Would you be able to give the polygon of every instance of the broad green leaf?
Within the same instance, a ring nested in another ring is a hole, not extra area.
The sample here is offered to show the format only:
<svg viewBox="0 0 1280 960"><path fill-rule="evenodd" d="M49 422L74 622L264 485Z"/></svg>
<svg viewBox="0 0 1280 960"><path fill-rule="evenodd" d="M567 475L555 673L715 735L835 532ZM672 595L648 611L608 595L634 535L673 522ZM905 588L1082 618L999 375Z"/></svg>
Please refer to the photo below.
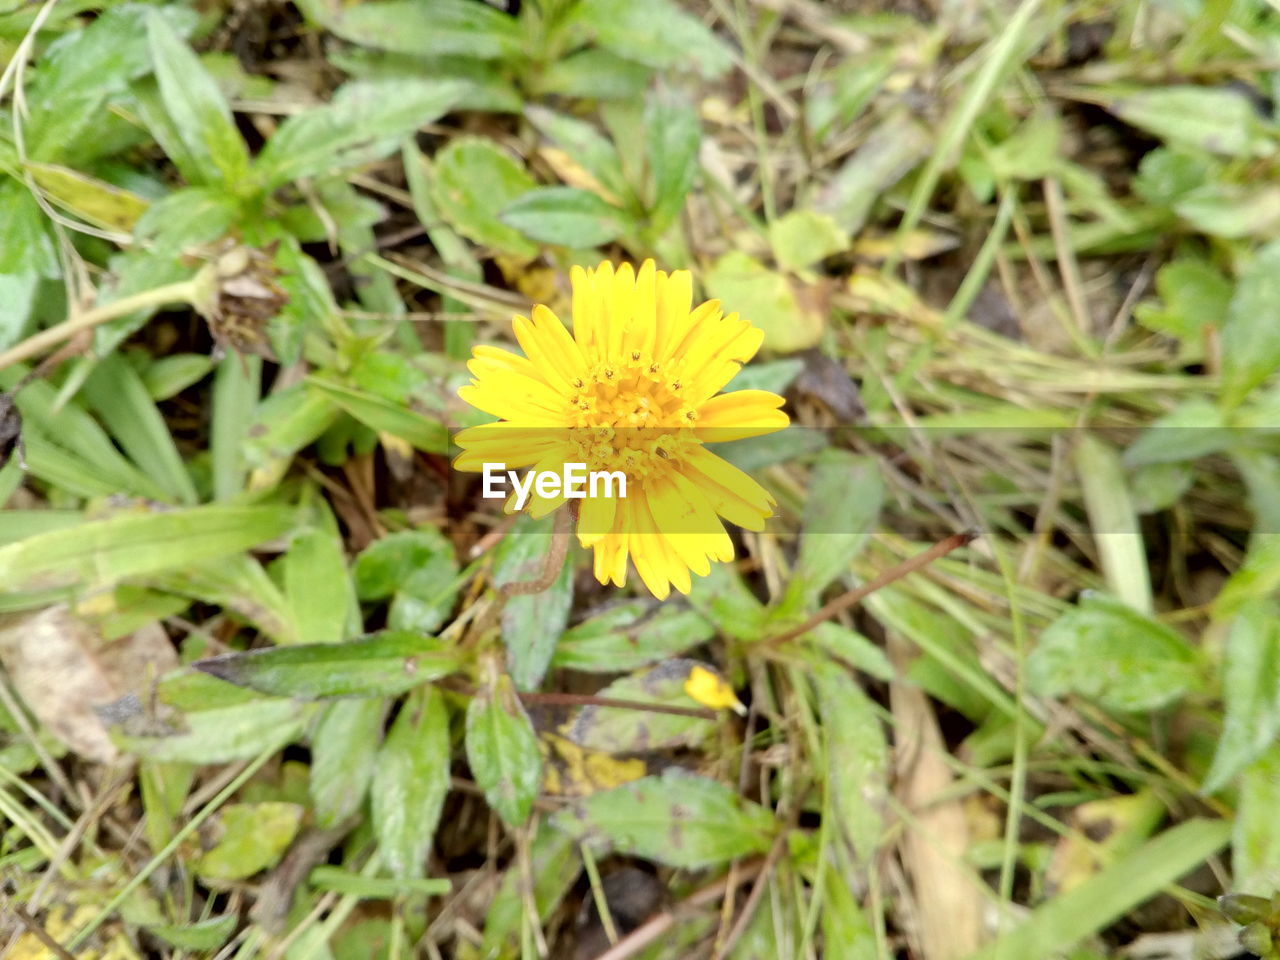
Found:
<svg viewBox="0 0 1280 960"><path fill-rule="evenodd" d="M812 648L811 656L815 662L824 663L834 659L847 669L852 668L886 682L895 678L894 668L882 648L863 635L836 622L828 621L811 630L804 639Z"/></svg>
<svg viewBox="0 0 1280 960"><path fill-rule="evenodd" d="M1151 88L1120 96L1110 102L1109 109L1127 122L1160 138L1171 144L1189 146L1225 156L1248 157L1269 155L1275 148L1275 142L1266 135L1264 123L1247 96L1240 92L1226 87L1212 88L1188 84L1162 88Z"/></svg>
<svg viewBox="0 0 1280 960"><path fill-rule="evenodd" d="M199 169L203 183L222 183L234 188L242 184L248 169L248 151L236 127L229 107L215 80L209 75L194 53L170 26L167 19L157 9L148 17L147 26L152 60L164 105L191 157Z"/></svg>
<svg viewBox="0 0 1280 960"><path fill-rule="evenodd" d="M1132 181L1133 192L1142 199L1153 205L1171 207L1175 202L1202 185L1213 181L1217 174L1218 164L1201 151L1160 147L1145 154L1139 164L1137 176Z"/></svg>
<svg viewBox="0 0 1280 960"><path fill-rule="evenodd" d="M1234 184L1209 182L1187 193L1173 204L1174 211L1198 231L1214 236L1231 239L1273 234L1276 225L1280 223L1280 189L1270 184Z"/></svg>
<svg viewBox="0 0 1280 960"><path fill-rule="evenodd" d="M239 925L241 919L235 912L184 925L166 924L148 924L144 927L148 933L181 950L213 954L226 943Z"/></svg>
<svg viewBox="0 0 1280 960"><path fill-rule="evenodd" d="M311 699L393 695L454 672L460 665L458 654L436 639L399 631L385 631L363 638L342 642L264 648L241 653L232 653L196 662L197 669L226 681L272 695Z"/></svg>
<svg viewBox="0 0 1280 960"><path fill-rule="evenodd" d="M567 625L573 599L572 562L567 559L550 587L540 593L515 595L508 598L502 612L503 640L507 650L507 662L513 681L520 690L533 690L539 685L555 651L556 642ZM541 576L546 555L552 548L554 518L548 517L537 521L522 516L495 551L494 583L498 585L535 579Z"/></svg>
<svg viewBox="0 0 1280 960"><path fill-rule="evenodd" d="M255 162L255 172L267 189L305 177L323 176L366 164L394 152L402 140L422 126L439 118L457 103L466 86L454 80L434 80L399 77L395 82L353 81L340 88L330 104L293 116L280 125Z"/></svg>
<svg viewBox="0 0 1280 960"><path fill-rule="evenodd" d="M686 869L702 869L768 849L778 828L772 812L748 801L727 785L673 768L658 777L647 777L622 787L592 795L554 815L551 822L577 839L602 841L621 855L635 856Z"/></svg>
<svg viewBox="0 0 1280 960"><path fill-rule="evenodd" d="M499 214L518 198L536 187L536 183L515 158L489 140L472 137L460 137L453 140L435 155L434 199L441 214L459 233L476 242L494 247L504 252L531 258L538 253L538 247L520 232L499 220Z"/></svg>
<svg viewBox="0 0 1280 960"><path fill-rule="evenodd" d="M387 0L350 6L333 4L325 0L307 0L299 5L306 15L336 35L350 42L394 52L418 55L456 55L480 59L507 60L519 58L529 53L516 19L486 5L467 0Z"/></svg>
<svg viewBox="0 0 1280 960"><path fill-rule="evenodd" d="M450 781L450 743L449 720L443 696L438 690L428 687L412 696L403 706L378 753L371 793L372 820L381 858L395 878L422 879Z"/></svg>
<svg viewBox="0 0 1280 960"><path fill-rule="evenodd" d="M629 228L628 218L624 212L590 191L567 186L554 186L535 189L526 193L501 211L498 219L534 240L578 249L599 246L614 240Z"/></svg>
<svg viewBox="0 0 1280 960"><path fill-rule="evenodd" d="M1215 267L1206 260L1183 258L1164 265L1156 274L1156 290L1163 305L1144 303L1135 308L1135 318L1146 328L1177 337L1184 342L1184 349L1191 349L1198 356L1202 347L1205 330L1217 329L1225 320L1234 288L1231 282Z"/></svg>
<svg viewBox="0 0 1280 960"><path fill-rule="evenodd" d="M679 747L693 747L705 742L717 726L713 720L689 716L590 705L580 709L565 731L567 738L585 748L612 753L644 752ZM693 660L679 658L665 661L654 667L617 680L597 692L600 697L698 709L702 705L685 691L685 683L694 666L717 673L713 668Z"/></svg>
<svg viewBox="0 0 1280 960"><path fill-rule="evenodd" d="M1259 251L1241 275L1221 335L1222 361L1222 403L1228 410L1236 407L1280 366L1280 241L1273 241Z"/></svg>
<svg viewBox="0 0 1280 960"><path fill-rule="evenodd" d="M1243 563L1232 573L1213 602L1213 615L1218 618L1227 618L1236 614L1251 601L1265 598L1280 587L1280 531L1274 532L1268 530L1255 533L1251 540Z"/></svg>
<svg viewBox="0 0 1280 960"><path fill-rule="evenodd" d="M53 531L0 548L0 592L78 584L88 588L104 588L127 578L153 574L235 554L285 534L293 526L295 515L293 508L273 506L214 506L158 512L124 512L67 529Z"/></svg>
<svg viewBox="0 0 1280 960"><path fill-rule="evenodd" d="M198 501L198 495L162 415L153 402L142 379L130 364L116 353L103 359L85 383L84 394L91 406L135 464L163 488L172 502L190 505Z"/></svg>
<svg viewBox="0 0 1280 960"><path fill-rule="evenodd" d="M1280 746L1273 745L1241 775L1238 807L1232 834L1232 863L1234 878L1232 889L1243 891L1273 891L1280 887L1280 833L1275 830L1275 815L1280 799Z"/></svg>
<svg viewBox="0 0 1280 960"><path fill-rule="evenodd" d="M336 643L361 630L353 587L349 577L342 543L336 522L325 506L317 524L297 533L282 561L285 592L292 610L298 642L306 644Z"/></svg>
<svg viewBox="0 0 1280 960"><path fill-rule="evenodd" d="M1224 712L1223 729L1211 769L1206 777L1203 790L1210 794L1221 789L1246 766L1263 754L1280 733L1280 606L1268 599L1250 602L1237 613L1227 636L1222 669Z"/></svg>
<svg viewBox="0 0 1280 960"><path fill-rule="evenodd" d="M378 396L316 376L308 378L307 383L310 388L321 393L357 420L375 430L392 434L427 452L444 454L448 449L448 433L444 424Z"/></svg>
<svg viewBox="0 0 1280 960"><path fill-rule="evenodd" d="M484 685L469 705L466 720L466 754L475 782L482 789L491 808L511 827L521 827L528 817L540 783L542 760L536 736L509 676L499 671L494 660L486 662L487 674Z"/></svg>
<svg viewBox="0 0 1280 960"><path fill-rule="evenodd" d="M802 306L788 276L772 270L742 251L732 250L719 258L707 273L705 280L709 294L746 318L764 331L764 344L767 348L784 352L801 350L815 345L821 337L824 326L824 316L819 312Z"/></svg>
<svg viewBox="0 0 1280 960"><path fill-rule="evenodd" d="M279 644L297 643L296 628L290 608L280 588L271 578L258 560L245 554L195 564L150 578L152 586L204 603L217 605L227 613L244 620Z"/></svg>
<svg viewBox="0 0 1280 960"><path fill-rule="evenodd" d="M877 521L884 498L884 484L878 464L871 458L854 456L845 451L830 449L819 454L809 478L800 548L787 592L787 599L795 598L802 610L813 606L829 585L849 572L852 560L860 553Z"/></svg>
<svg viewBox="0 0 1280 960"><path fill-rule="evenodd" d="M681 654L709 640L716 633L713 625L699 613L671 604L654 605L644 600L633 600L617 605L565 632L555 644L552 666L591 672L613 673L633 669Z"/></svg>
<svg viewBox="0 0 1280 960"><path fill-rule="evenodd" d="M1060 956L1079 943L1110 926L1136 906L1148 900L1219 851L1226 844L1232 828L1228 822L1192 819L1164 832L1106 868L1072 891L1053 898L1031 911L1017 927L973 955L967 960L996 960L1004 957L1031 960Z"/></svg>
<svg viewBox="0 0 1280 960"><path fill-rule="evenodd" d="M288 699L261 699L208 709L198 709L184 714L180 730L167 734L140 735L116 733L113 738L121 748L151 760L205 764L226 763L255 756L268 749L281 747L299 737L311 712L310 706Z"/></svg>
<svg viewBox="0 0 1280 960"><path fill-rule="evenodd" d="M818 712L824 737L825 767L822 771L827 799L833 806L841 829L863 863L870 863L875 854L884 828L883 813L888 801L890 764L889 751L877 709L858 686L855 678L833 666L827 666L812 674L818 695Z"/></svg>
<svg viewBox="0 0 1280 960"><path fill-rule="evenodd" d="M453 582L458 566L452 544L435 529L426 529L394 533L375 541L359 555L352 570L360 600L373 601L392 598L387 624L393 629L430 632L438 628L447 618L454 605L457 591Z"/></svg>
<svg viewBox="0 0 1280 960"><path fill-rule="evenodd" d="M651 69L608 50L590 47L557 59L549 64L537 80L536 86L539 92L577 98L637 100L641 98L652 75Z"/></svg>
<svg viewBox="0 0 1280 960"><path fill-rule="evenodd" d="M359 810L374 775L378 753L376 748L382 737L388 702L378 698L360 698L337 701L324 707L311 738L310 790L317 825L322 828L330 828L342 823Z"/></svg>
<svg viewBox="0 0 1280 960"><path fill-rule="evenodd" d="M150 398L155 402L168 400L207 376L213 370L214 364L212 358L205 354L187 353L174 353L149 361L141 371L142 382Z"/></svg>
<svg viewBox="0 0 1280 960"><path fill-rule="evenodd" d="M652 182L652 193L649 199L650 228L656 233L662 232L679 214L683 208L685 199L695 180L699 169L698 155L701 135L697 112L692 103L667 92L658 92L651 95L645 113L647 154Z"/></svg>
<svg viewBox="0 0 1280 960"><path fill-rule="evenodd" d="M300 828L304 810L299 804L271 801L258 803L233 803L220 808L210 828L218 838L212 847L202 853L191 867L197 875L208 880L225 881L243 880L276 864L284 854Z"/></svg>
<svg viewBox="0 0 1280 960"><path fill-rule="evenodd" d="M0 235L6 238L5 244L0 247L0 275L27 275L49 277L58 277L61 273L59 261L49 233L47 221L36 200L18 180L0 179Z"/></svg>
<svg viewBox="0 0 1280 960"><path fill-rule="evenodd" d="M1195 650L1181 634L1141 614L1117 600L1100 594L1082 596L1081 602L1045 629L1027 660L1026 673L1029 686L1037 695L1054 697L1072 693L1091 699L1108 709L1129 712L1154 710L1167 705L1201 685L1201 665Z"/></svg>
<svg viewBox="0 0 1280 960"><path fill-rule="evenodd" d="M1226 419L1220 408L1202 397L1192 397L1158 420L1140 434L1124 453L1123 459L1126 466L1133 467L1155 464L1189 461L1229 448L1237 439L1235 433L1227 427Z"/></svg>
<svg viewBox="0 0 1280 960"><path fill-rule="evenodd" d="M243 455L246 464L253 468L249 485L254 489L270 489L282 479L297 452L317 439L342 414L340 408L326 393L299 383L272 394L259 405L248 428L247 438L243 442Z"/></svg>
<svg viewBox="0 0 1280 960"><path fill-rule="evenodd" d="M693 66L705 77L716 77L731 67L732 61L728 48L696 18L671 0L647 0L642 6L627 0L582 0L574 12L574 18L593 32L601 45L622 57L655 67L676 67Z"/></svg>
<svg viewBox="0 0 1280 960"><path fill-rule="evenodd" d="M767 613L762 603L750 590L733 567L729 565L713 564L708 576L694 581L688 600L690 606L722 632L736 640L749 641L763 639L767 624Z"/></svg>

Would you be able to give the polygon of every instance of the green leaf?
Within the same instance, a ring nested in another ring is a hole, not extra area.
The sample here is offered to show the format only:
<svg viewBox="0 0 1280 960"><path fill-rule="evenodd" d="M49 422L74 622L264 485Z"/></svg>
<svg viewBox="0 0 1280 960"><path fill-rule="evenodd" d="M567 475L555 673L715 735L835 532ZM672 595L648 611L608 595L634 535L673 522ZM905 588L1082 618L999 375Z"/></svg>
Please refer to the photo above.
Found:
<svg viewBox="0 0 1280 960"><path fill-rule="evenodd" d="M447 879L422 879L365 877L338 867L322 865L314 868L308 876L309 883L318 890L332 891L362 899L391 900L401 896L440 896L450 892L453 884Z"/></svg>
<svg viewBox="0 0 1280 960"><path fill-rule="evenodd" d="M727 311L736 311L764 331L765 348L786 352L802 350L815 345L821 337L824 326L824 318L821 313L802 307L789 278L781 273L771 270L744 252L733 249L716 260L705 278L706 286L711 296L722 301Z"/></svg>
<svg viewBox="0 0 1280 960"><path fill-rule="evenodd" d="M1273 891L1280 887L1280 833L1275 830L1275 816L1280 800L1280 746L1271 746L1241 777L1239 799L1232 834L1232 870L1234 877L1233 889L1243 891Z"/></svg>
<svg viewBox="0 0 1280 960"><path fill-rule="evenodd" d="M729 637L748 642L762 639L767 623L767 614L763 605L750 590L733 567L729 565L713 564L707 577L695 579L688 600L690 606Z"/></svg>
<svg viewBox="0 0 1280 960"><path fill-rule="evenodd" d="M77 585L93 589L109 586L127 578L142 576L185 567L206 560L235 554L285 534L292 526L296 515L292 508L273 506L242 507L217 505L152 513L125 513L36 536L0 548L0 593L30 589Z"/></svg>
<svg viewBox="0 0 1280 960"><path fill-rule="evenodd" d="M1107 709L1130 712L1154 710L1169 704L1200 685L1200 664L1194 649L1181 634L1140 614L1119 601L1098 593L1083 596L1079 606L1058 618L1042 634L1027 660L1027 682L1036 695L1052 697L1072 693L1094 700Z"/></svg>
<svg viewBox="0 0 1280 960"><path fill-rule="evenodd" d="M297 452L317 439L341 414L341 409L326 393L301 382L269 395L259 406L247 428L247 436L243 441L243 461L253 469L250 486L254 489L270 489L282 479ZM234 456L236 448L228 446L226 450L228 459ZM235 429L236 424L228 423L229 432ZM233 357L223 361L235 362ZM246 421L239 424L242 431ZM233 493L243 487L234 487Z"/></svg>
<svg viewBox="0 0 1280 960"><path fill-rule="evenodd" d="M333 4L327 0L307 0L298 5L307 16L344 40L388 51L418 55L453 55L493 60L519 59L528 54L517 20L485 4L478 4L470 0L386 0L350 6Z"/></svg>
<svg viewBox="0 0 1280 960"><path fill-rule="evenodd" d="M381 740L388 702L378 698L360 698L337 701L325 706L311 737L310 791L317 825L324 830L341 824L358 811L374 775L378 753L375 747Z"/></svg>
<svg viewBox="0 0 1280 960"><path fill-rule="evenodd" d="M632 600L618 605L566 631L555 645L552 666L591 672L613 673L633 669L681 654L709 640L716 633L713 625L699 613L670 604L655 605L645 600Z"/></svg>
<svg viewBox="0 0 1280 960"><path fill-rule="evenodd" d="M590 191L567 186L554 186L535 189L525 194L501 211L498 219L532 239L578 249L599 246L615 239L629 228L627 214Z"/></svg>
<svg viewBox="0 0 1280 960"><path fill-rule="evenodd" d="M640 857L679 868L701 869L768 849L778 828L772 812L746 800L727 785L673 768L656 777L647 777L621 787L591 795L573 807L553 815L552 823L578 840L602 840L620 854Z"/></svg>
<svg viewBox="0 0 1280 960"><path fill-rule="evenodd" d="M637 100L641 98L652 75L649 68L604 49L587 48L558 59L549 64L538 79L537 88L539 92L577 98Z"/></svg>
<svg viewBox="0 0 1280 960"><path fill-rule="evenodd" d="M401 709L378 755L371 796L373 826L381 857L394 877L409 879L422 879L450 780L450 744L449 721L442 693L429 687L412 696Z"/></svg>
<svg viewBox="0 0 1280 960"><path fill-rule="evenodd" d="M457 655L441 641L401 631L386 631L338 644L327 643L267 648L219 656L194 663L197 669L231 683L272 695L312 699L393 695L454 672L461 665Z"/></svg>
<svg viewBox="0 0 1280 960"><path fill-rule="evenodd" d="M121 748L155 761L207 764L226 763L255 756L269 749L281 747L299 737L310 712L309 705L286 699L262 699L185 713L182 730L169 734L143 736L118 733L113 738Z"/></svg>
<svg viewBox="0 0 1280 960"><path fill-rule="evenodd" d="M203 183L223 183L233 188L243 183L248 167L247 149L236 127L229 107L215 81L206 71L194 53L174 31L160 11L156 10L148 17L147 26L152 60L164 105L192 159L198 168Z"/></svg>
<svg viewBox="0 0 1280 960"><path fill-rule="evenodd" d="M1236 407L1280 366L1280 241L1273 241L1259 251L1241 275L1222 333L1222 403L1228 410Z"/></svg>
<svg viewBox="0 0 1280 960"><path fill-rule="evenodd" d="M580 875L582 860L577 845L569 838L542 821L530 846L529 855L534 901L539 918L545 921L561 902ZM525 909L525 897L521 888L522 880L519 870L507 870L486 914L482 950L485 957L517 956L518 946Z"/></svg>
<svg viewBox="0 0 1280 960"><path fill-rule="evenodd" d="M727 46L693 16L670 0L648 0L642 5L626 0L582 0L574 12L574 19L593 31L601 45L622 57L655 67L674 67L693 66L705 77L715 77L725 72L733 63Z"/></svg>
<svg viewBox="0 0 1280 960"><path fill-rule="evenodd" d="M26 167L47 198L95 226L123 231L132 231L138 220L149 206L149 202L138 194L59 164L29 162Z"/></svg>
<svg viewBox="0 0 1280 960"><path fill-rule="evenodd" d="M649 208L651 230L658 234L674 221L683 208L685 199L695 180L699 169L698 156L701 134L697 113L692 103L669 93L657 92L650 97L645 110L646 146L653 191Z"/></svg>
<svg viewBox="0 0 1280 960"><path fill-rule="evenodd" d="M466 754L475 781L483 791L490 806L509 826L519 827L527 820L540 783L542 760L536 736L509 676L499 671L495 662L488 660L486 683L469 705L466 721Z"/></svg>
<svg viewBox="0 0 1280 960"><path fill-rule="evenodd" d="M689 716L591 705L581 708L564 733L571 741L589 749L613 753L654 751L678 747L693 747L705 742L717 726L713 720ZM597 692L599 697L698 709L701 705L684 690L691 668L698 666L715 673L714 668L689 659L678 658L665 661L651 668L617 680Z"/></svg>
<svg viewBox="0 0 1280 960"><path fill-rule="evenodd" d="M1160 138L1171 144L1189 146L1224 156L1242 157L1265 156L1274 151L1275 143L1266 135L1264 124L1250 100L1241 92L1223 87L1213 88L1189 85L1161 88L1150 88L1116 98L1108 108L1127 122Z"/></svg>
<svg viewBox="0 0 1280 960"><path fill-rule="evenodd" d="M780 268L795 271L808 267L831 255L848 249L850 242L849 236L830 215L806 209L794 209L769 224L770 245Z"/></svg>
<svg viewBox="0 0 1280 960"><path fill-rule="evenodd" d="M156 403L170 399L207 376L214 367L212 358L206 354L184 353L175 353L149 361L141 371L141 379L149 397Z"/></svg>
<svg viewBox="0 0 1280 960"><path fill-rule="evenodd" d="M1164 265L1156 274L1156 289L1162 303L1162 308L1148 302L1135 308L1135 318L1147 328L1179 338L1188 346L1198 350L1202 345L1205 331L1217 328L1226 316L1234 288L1231 282L1213 265L1201 259L1183 258Z"/></svg>
<svg viewBox="0 0 1280 960"><path fill-rule="evenodd" d="M566 561L549 589L533 594L518 594L508 598L502 612L502 631L511 676L519 690L532 690L538 686L554 653L557 640L567 625L573 598L572 563ZM537 521L522 516L495 551L494 582L498 586L535 579L541 575L546 555L552 548L554 517L548 517Z"/></svg>
<svg viewBox="0 0 1280 960"><path fill-rule="evenodd" d="M530 105L525 108L525 116L542 134L556 143L605 187L619 198L626 197L630 190L622 171L621 162L615 147L595 126L583 120L536 105Z"/></svg>
<svg viewBox="0 0 1280 960"><path fill-rule="evenodd" d="M239 916L233 912L218 917L183 925L159 924L149 924L144 927L148 933L181 950L212 954L216 953L234 933L240 922Z"/></svg>
<svg viewBox="0 0 1280 960"><path fill-rule="evenodd" d="M456 600L456 587L453 582L458 566L452 544L435 529L426 528L416 531L407 531L391 534L376 541L364 550L356 560L353 571L358 596L366 602L392 598L387 624L394 629L431 632L446 620Z"/></svg>
<svg viewBox="0 0 1280 960"><path fill-rule="evenodd" d="M1226 618L1235 615L1251 601L1263 598L1280 588L1280 533L1268 531L1259 531L1252 537L1244 561L1231 575L1223 586L1213 603L1213 613L1216 618Z"/></svg>
<svg viewBox="0 0 1280 960"><path fill-rule="evenodd" d="M499 220L499 214L519 197L536 187L536 183L515 158L489 140L472 137L460 137L453 140L435 155L434 198L441 214L459 233L472 240L512 254L531 258L538 254L538 247L520 232Z"/></svg>
<svg viewBox="0 0 1280 960"><path fill-rule="evenodd" d="M852 561L861 551L878 520L885 493L880 467L874 459L855 456L843 450L828 449L819 454L809 478L800 548L787 593L803 610L812 607L831 583L849 573Z"/></svg>
<svg viewBox="0 0 1280 960"><path fill-rule="evenodd" d="M305 644L336 643L359 631L360 625L353 588L348 573L342 542L336 523L327 507L322 507L319 525L298 532L282 560L285 592L293 613L297 641Z"/></svg>
<svg viewBox="0 0 1280 960"><path fill-rule="evenodd" d="M1231 239L1271 234L1280 220L1280 188L1270 185L1227 184L1210 182L1187 193L1173 204L1174 211L1198 231L1214 236Z"/></svg>
<svg viewBox="0 0 1280 960"><path fill-rule="evenodd" d="M1227 428L1225 418L1220 408L1201 397L1192 397L1158 420L1140 434L1124 453L1123 460L1128 467L1189 461L1229 448L1237 438L1235 432Z"/></svg>
<svg viewBox="0 0 1280 960"><path fill-rule="evenodd" d="M304 810L299 804L279 802L235 803L223 806L211 826L218 840L193 863L193 871L206 880L223 881L243 880L277 863L297 834Z"/></svg>
<svg viewBox="0 0 1280 960"><path fill-rule="evenodd" d="M137 466L163 488L170 502L193 505L198 499L197 493L162 415L156 407L140 377L133 367L117 354L112 354L101 361L85 383L84 394L95 411Z"/></svg>
<svg viewBox="0 0 1280 960"><path fill-rule="evenodd" d="M824 737L825 757L824 779L826 797L833 806L841 829L864 864L871 861L879 844L884 827L882 812L888 802L889 751L877 709L858 686L853 677L833 666L827 666L812 674L818 695L818 712Z"/></svg>
<svg viewBox="0 0 1280 960"><path fill-rule="evenodd" d="M401 405L362 390L313 376L308 378L307 383L310 388L321 393L357 420L374 430L389 433L406 441L416 448L427 452L443 454L448 450L448 431L442 422L428 418Z"/></svg>
<svg viewBox="0 0 1280 960"><path fill-rule="evenodd" d="M1075 889L1053 898L1031 911L1019 925L967 960L997 960L1002 957L1036 960L1064 955L1070 948L1101 931L1211 857L1226 844L1232 826L1225 821L1192 819L1164 832L1103 869Z"/></svg>
<svg viewBox="0 0 1280 960"><path fill-rule="evenodd" d="M338 90L331 103L294 116L282 123L255 162L255 172L268 190L297 179L332 174L382 158L397 149L400 142L422 126L439 118L456 104L467 87L455 80L430 80L401 77L393 81L351 81Z"/></svg>
<svg viewBox="0 0 1280 960"><path fill-rule="evenodd" d="M1280 734L1280 606L1270 599L1251 601L1237 613L1227 636L1222 667L1222 684L1224 707L1223 729L1210 771L1206 776L1203 791L1208 794L1219 791L1246 766L1261 756Z"/></svg>

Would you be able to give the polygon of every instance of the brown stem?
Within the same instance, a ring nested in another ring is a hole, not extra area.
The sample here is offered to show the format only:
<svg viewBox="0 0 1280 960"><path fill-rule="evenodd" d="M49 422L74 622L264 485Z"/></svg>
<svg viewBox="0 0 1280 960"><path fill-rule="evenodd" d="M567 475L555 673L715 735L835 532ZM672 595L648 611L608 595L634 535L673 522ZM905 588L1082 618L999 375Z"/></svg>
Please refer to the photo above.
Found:
<svg viewBox="0 0 1280 960"><path fill-rule="evenodd" d="M904 561L865 584L850 590L829 602L805 622L765 641L771 645L782 645L799 637L841 613L855 606L869 595L973 541L979 534L975 531L965 531L948 537L926 550Z"/></svg>
<svg viewBox="0 0 1280 960"><path fill-rule="evenodd" d="M507 596L537 594L549 589L555 582L562 568L567 554L572 516L571 510L561 509L556 513L549 551L545 556L542 569L538 577L531 580L506 583L499 586L500 592Z"/></svg>

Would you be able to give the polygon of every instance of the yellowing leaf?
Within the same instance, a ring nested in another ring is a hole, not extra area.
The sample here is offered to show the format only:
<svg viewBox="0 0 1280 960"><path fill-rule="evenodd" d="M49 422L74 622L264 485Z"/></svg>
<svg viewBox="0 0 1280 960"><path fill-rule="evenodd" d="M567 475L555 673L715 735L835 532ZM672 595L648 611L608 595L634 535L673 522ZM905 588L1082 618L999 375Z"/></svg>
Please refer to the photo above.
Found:
<svg viewBox="0 0 1280 960"><path fill-rule="evenodd" d="M785 352L802 350L815 345L821 337L824 326L824 312L818 304L803 303L796 288L787 276L769 269L753 258L739 251L730 251L716 262L706 276L706 284L711 296L720 299L728 312L737 312L764 331L764 347Z"/></svg>
<svg viewBox="0 0 1280 960"><path fill-rule="evenodd" d="M132 192L61 165L31 162L27 168L48 199L91 224L102 228L131 231L140 217L151 206L148 200Z"/></svg>

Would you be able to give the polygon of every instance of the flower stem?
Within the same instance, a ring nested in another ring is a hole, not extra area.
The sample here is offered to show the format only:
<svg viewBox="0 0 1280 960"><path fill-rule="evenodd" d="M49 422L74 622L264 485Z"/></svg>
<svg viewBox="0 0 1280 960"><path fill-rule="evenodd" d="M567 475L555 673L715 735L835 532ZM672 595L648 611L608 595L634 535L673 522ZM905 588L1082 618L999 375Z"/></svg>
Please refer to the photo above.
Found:
<svg viewBox="0 0 1280 960"><path fill-rule="evenodd" d="M139 310L175 302L194 303L201 289L199 282L201 277L162 286L111 302L76 315L57 325L39 332L6 351L0 353L0 370L40 355L51 348L101 324Z"/></svg>

